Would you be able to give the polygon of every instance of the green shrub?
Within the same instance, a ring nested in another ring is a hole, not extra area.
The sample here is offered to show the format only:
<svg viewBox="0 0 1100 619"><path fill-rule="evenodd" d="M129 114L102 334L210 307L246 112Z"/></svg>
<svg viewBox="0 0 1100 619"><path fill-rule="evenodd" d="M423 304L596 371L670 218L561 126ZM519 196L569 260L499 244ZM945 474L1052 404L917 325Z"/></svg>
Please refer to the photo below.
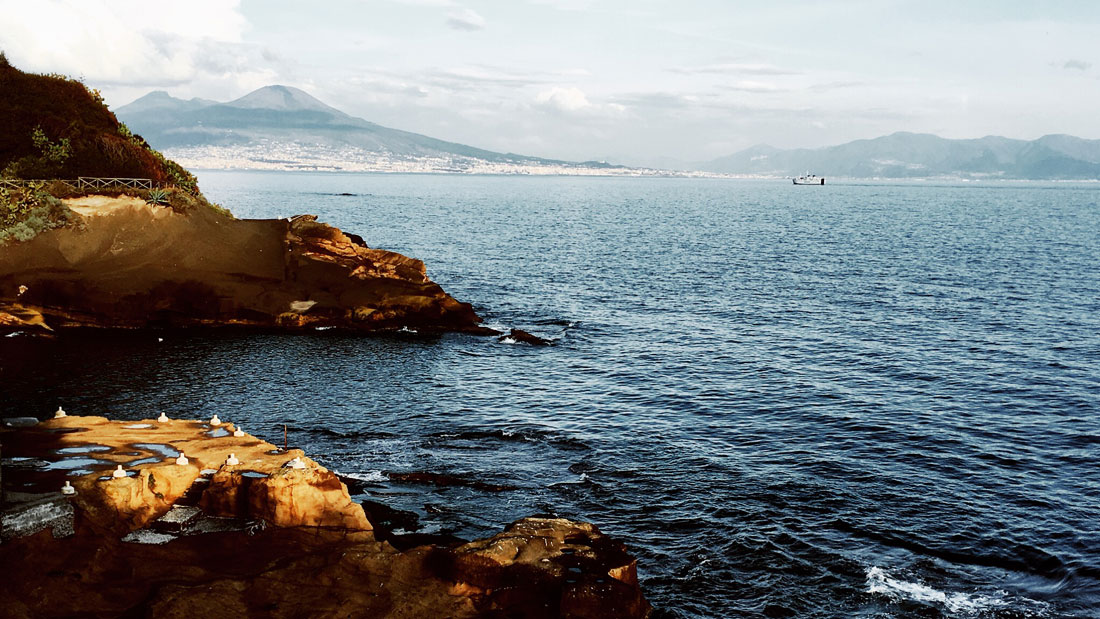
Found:
<svg viewBox="0 0 1100 619"><path fill-rule="evenodd" d="M0 246L12 240L19 242L30 240L43 231L68 225L77 221L77 215L56 198L44 190L42 183L33 183L17 189L0 188Z"/></svg>
<svg viewBox="0 0 1100 619"><path fill-rule="evenodd" d="M156 205L167 206L169 203L169 195L167 191L163 189L154 189L149 191L146 199L148 203Z"/></svg>

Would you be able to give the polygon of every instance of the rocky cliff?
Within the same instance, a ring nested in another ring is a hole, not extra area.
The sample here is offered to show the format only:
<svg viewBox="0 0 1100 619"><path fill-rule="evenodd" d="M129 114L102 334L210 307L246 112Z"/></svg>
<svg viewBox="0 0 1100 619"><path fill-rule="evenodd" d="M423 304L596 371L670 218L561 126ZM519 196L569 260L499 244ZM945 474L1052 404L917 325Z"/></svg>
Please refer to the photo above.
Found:
<svg viewBox="0 0 1100 619"><path fill-rule="evenodd" d="M0 176L13 182L0 186L0 329L53 329L71 327L157 327L238 326L292 329L335 327L364 331L398 330L487 332L469 305L457 302L427 277L423 262L391 252L369 248L363 240L303 215L289 220L239 220L201 196L195 177L120 124L95 91L64 76L28 74L13 68L0 53ZM108 177L144 178L158 190L126 188L91 196L86 185L59 182L26 184L26 179Z"/></svg>
<svg viewBox="0 0 1100 619"><path fill-rule="evenodd" d="M470 306L455 300L427 277L423 262L391 252L370 248L360 239L304 215L290 220L238 220L211 209L196 209L183 213L127 196L110 198L93 196L63 201L79 213L79 225L45 231L30 240L0 246L0 323L23 329L30 326L11 317L38 311L40 327L178 327L222 325L292 329L335 327L365 331L393 330L405 327L423 331L484 331Z"/></svg>

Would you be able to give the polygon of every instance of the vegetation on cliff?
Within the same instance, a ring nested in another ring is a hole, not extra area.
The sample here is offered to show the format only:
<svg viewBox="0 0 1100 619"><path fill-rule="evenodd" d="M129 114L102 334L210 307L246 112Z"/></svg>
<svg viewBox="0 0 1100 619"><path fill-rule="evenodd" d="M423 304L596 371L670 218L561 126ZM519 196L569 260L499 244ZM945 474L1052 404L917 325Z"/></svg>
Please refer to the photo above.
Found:
<svg viewBox="0 0 1100 619"><path fill-rule="evenodd" d="M12 66L0 51L0 166L0 179L22 180L73 179L80 177L135 178L150 179L159 189L151 190L116 189L113 193L127 193L183 212L198 206L214 208L228 215L227 211L208 202L199 191L194 175L149 146L141 136L132 133L106 106L101 95L78 80L63 75L26 73ZM25 241L43 230L73 224L72 213L57 202L57 198L75 197L84 193L76 187L59 183L35 183L25 187L9 187L0 196L0 244L10 240Z"/></svg>
<svg viewBox="0 0 1100 619"><path fill-rule="evenodd" d="M148 178L159 184L170 184L196 190L194 176L150 147L142 138L131 133L106 106L101 95L78 80L58 74L41 75L24 72L14 68L0 52L0 90L5 94L0 100L0 169L5 177L25 179L96 177Z"/></svg>
<svg viewBox="0 0 1100 619"><path fill-rule="evenodd" d="M72 224L77 220L78 216L57 198L46 190L44 183L35 183L27 186L12 188L0 187L0 246L11 240L28 241L42 231Z"/></svg>

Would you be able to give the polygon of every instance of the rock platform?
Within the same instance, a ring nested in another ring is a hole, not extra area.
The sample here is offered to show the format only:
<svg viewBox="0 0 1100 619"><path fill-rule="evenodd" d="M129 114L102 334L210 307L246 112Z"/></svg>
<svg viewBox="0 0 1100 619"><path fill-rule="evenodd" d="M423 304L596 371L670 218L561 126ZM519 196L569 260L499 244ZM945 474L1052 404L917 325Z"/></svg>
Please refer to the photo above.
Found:
<svg viewBox="0 0 1100 619"><path fill-rule="evenodd" d="M0 545L0 570L9 575L3 598L4 615L12 617L153 615L159 617L191 616L568 617L645 617L651 612L638 584L635 560L616 542L589 524L554 518L525 518L490 539L400 550L378 538L361 505L355 503L338 476L296 449L283 449L237 430L232 423L174 420L111 421L103 417L65 416L29 426L2 429L5 537ZM60 490L67 480L76 493L64 496Z"/></svg>

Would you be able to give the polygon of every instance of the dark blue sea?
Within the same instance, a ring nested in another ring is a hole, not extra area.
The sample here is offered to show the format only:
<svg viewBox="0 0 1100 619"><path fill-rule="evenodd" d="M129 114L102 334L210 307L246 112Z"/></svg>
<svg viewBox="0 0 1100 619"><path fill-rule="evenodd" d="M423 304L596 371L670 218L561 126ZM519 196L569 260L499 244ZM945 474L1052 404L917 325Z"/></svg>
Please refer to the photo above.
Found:
<svg viewBox="0 0 1100 619"><path fill-rule="evenodd" d="M274 443L288 439L327 466L366 482L357 497L417 514L421 532L485 537L526 514L552 514L594 522L637 554L643 587L661 617L1100 617L1100 184L857 182L798 188L784 181L199 172L205 193L247 219L312 213L381 247L425 260L429 275L455 297L473 304L491 327L526 329L556 341L546 349L466 335L355 337L325 331L303 336L173 333L0 339L3 414L49 415L60 403L74 415L205 418L215 413ZM396 480L400 473L444 474L449 486Z"/></svg>

